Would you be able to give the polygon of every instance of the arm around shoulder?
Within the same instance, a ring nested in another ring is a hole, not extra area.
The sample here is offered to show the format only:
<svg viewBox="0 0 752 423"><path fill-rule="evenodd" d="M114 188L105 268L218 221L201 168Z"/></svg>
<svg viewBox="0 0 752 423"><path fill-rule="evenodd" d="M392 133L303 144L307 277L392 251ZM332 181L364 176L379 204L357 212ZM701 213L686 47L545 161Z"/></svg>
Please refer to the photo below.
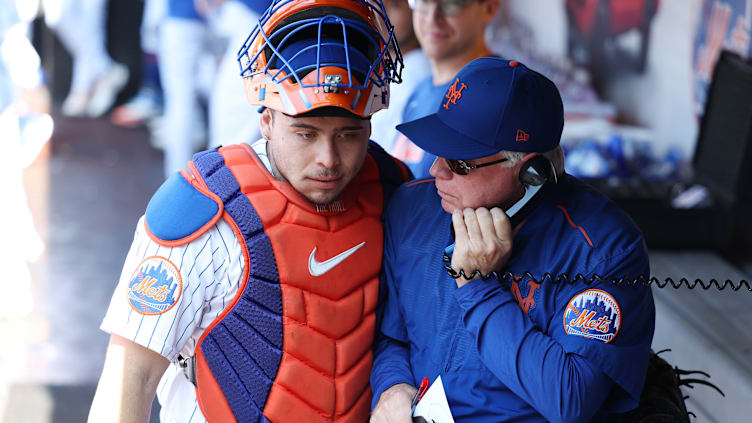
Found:
<svg viewBox="0 0 752 423"><path fill-rule="evenodd" d="M148 422L152 403L160 378L169 364L168 360L159 354L125 338L115 335L111 335L104 366L97 388L88 418L88 423L107 422Z"/></svg>

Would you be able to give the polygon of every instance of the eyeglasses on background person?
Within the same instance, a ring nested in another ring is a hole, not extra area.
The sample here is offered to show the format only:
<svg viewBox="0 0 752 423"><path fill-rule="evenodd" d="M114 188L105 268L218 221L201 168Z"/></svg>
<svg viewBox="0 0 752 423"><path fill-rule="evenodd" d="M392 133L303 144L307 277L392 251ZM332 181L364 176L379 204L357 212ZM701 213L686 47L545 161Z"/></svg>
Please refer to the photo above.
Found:
<svg viewBox="0 0 752 423"><path fill-rule="evenodd" d="M429 12L432 8L437 7L444 16L454 16L458 15L473 2L481 2L484 0L408 0L408 3L411 9L418 12Z"/></svg>

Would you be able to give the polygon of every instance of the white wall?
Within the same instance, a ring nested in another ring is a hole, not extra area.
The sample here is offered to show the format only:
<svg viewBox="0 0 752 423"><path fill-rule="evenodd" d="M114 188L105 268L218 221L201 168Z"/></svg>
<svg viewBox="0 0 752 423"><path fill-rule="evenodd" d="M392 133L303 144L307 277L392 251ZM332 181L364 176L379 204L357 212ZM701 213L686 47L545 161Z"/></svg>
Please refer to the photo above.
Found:
<svg viewBox="0 0 752 423"><path fill-rule="evenodd" d="M693 55L695 31L703 0L662 0L660 8L653 22L651 42L646 73L642 75L627 73L615 74L605 90L604 99L617 105L620 117L627 123L648 127L653 133L653 148L659 153L672 146L678 147L690 160L694 151L697 134L697 120L693 111ZM542 55L566 56L566 40L567 24L563 0L505 0L512 14L517 18L523 20L533 29L535 46Z"/></svg>
<svg viewBox="0 0 752 423"><path fill-rule="evenodd" d="M535 31L535 44L540 54L561 57L566 55L567 39L567 24L565 12L564 0L501 0L508 7L511 14L517 18L525 21Z"/></svg>
<svg viewBox="0 0 752 423"><path fill-rule="evenodd" d="M656 149L678 146L690 159L694 151L698 130L698 123L694 111L693 74L695 30L703 0L663 0L660 9L653 22L651 44L649 52L648 67L646 75L624 75L610 84L605 97L615 103L627 121L643 125L654 130Z"/></svg>

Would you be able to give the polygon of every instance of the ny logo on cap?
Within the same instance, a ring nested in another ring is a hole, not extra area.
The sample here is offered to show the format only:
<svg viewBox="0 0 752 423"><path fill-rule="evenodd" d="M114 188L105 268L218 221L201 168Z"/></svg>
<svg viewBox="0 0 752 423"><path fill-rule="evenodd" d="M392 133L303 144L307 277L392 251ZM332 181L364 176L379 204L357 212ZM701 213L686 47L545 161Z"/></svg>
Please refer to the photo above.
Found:
<svg viewBox="0 0 752 423"><path fill-rule="evenodd" d="M447 110L449 110L449 103L456 105L456 101L462 97L462 91L468 86L462 82L458 91L457 86L459 82L459 78L456 79L453 85L449 87L449 90L445 96L449 100L442 106Z"/></svg>
<svg viewBox="0 0 752 423"><path fill-rule="evenodd" d="M519 142L525 142L529 141L530 137L530 135L524 131L520 129L518 129L516 135L516 141Z"/></svg>

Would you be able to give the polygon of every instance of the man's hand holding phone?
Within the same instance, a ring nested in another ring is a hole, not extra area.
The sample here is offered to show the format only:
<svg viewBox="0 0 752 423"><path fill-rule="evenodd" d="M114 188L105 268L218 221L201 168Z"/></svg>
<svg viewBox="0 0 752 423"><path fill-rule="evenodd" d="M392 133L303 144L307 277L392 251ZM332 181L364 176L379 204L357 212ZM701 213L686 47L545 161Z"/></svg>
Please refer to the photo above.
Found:
<svg viewBox="0 0 752 423"><path fill-rule="evenodd" d="M474 270L479 270L483 275L502 269L508 260L512 249L513 231L508 217L501 208L495 207L490 210L484 207L476 209L467 208L461 211L456 209L452 214L452 221L455 234L455 246L451 261L451 267L458 272L462 269L469 277ZM456 279L457 286L461 287L478 276L468 279L461 276Z"/></svg>

